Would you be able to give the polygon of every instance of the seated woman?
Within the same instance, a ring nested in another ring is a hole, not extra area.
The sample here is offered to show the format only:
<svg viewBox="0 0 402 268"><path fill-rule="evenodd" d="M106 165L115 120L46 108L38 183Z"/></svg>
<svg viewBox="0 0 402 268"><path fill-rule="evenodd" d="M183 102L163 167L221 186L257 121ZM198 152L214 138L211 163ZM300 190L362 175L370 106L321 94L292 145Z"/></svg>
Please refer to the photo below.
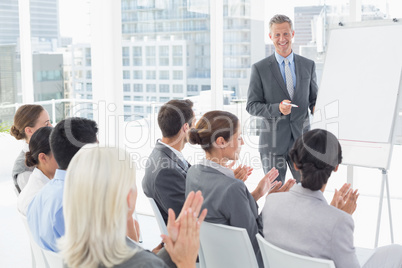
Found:
<svg viewBox="0 0 402 268"><path fill-rule="evenodd" d="M12 126L10 130L10 134L18 140L25 140L25 143L21 153L19 155L15 161L12 172L13 179L16 190L19 194L26 185L31 174L34 168L25 166L25 153L29 151L28 145L31 137L36 130L42 127L47 126L52 126L50 122L49 116L46 110L42 106L38 105L27 104L19 107L14 117L14 121Z"/></svg>
<svg viewBox="0 0 402 268"><path fill-rule="evenodd" d="M341 147L336 137L328 131L316 129L306 133L297 139L290 153L290 157L294 163L296 169L301 171L301 185L295 185L289 192L270 195L266 198L266 202L262 212L265 239L275 245L286 250L302 255L333 260L337 268L376 267L402 267L402 246L394 245L377 248L367 261L358 259L353 243L354 222L351 216L356 208L356 201L358 197L357 190L349 189L350 185L344 185L340 191L335 191L334 199L329 206L323 195L332 171L336 172L342 159Z"/></svg>
<svg viewBox="0 0 402 268"><path fill-rule="evenodd" d="M35 168L30 176L27 184L18 197L17 208L24 216L26 214L28 206L34 197L42 188L48 182L54 177L55 172L58 167L57 163L50 149L49 139L52 128L50 127L42 127L35 132L30 139L29 150L26 154L26 166Z"/></svg>
<svg viewBox="0 0 402 268"><path fill-rule="evenodd" d="M262 223L261 218L258 214L258 206L256 202L258 199L267 194L272 186L276 192L282 183L273 182L278 175L278 171L274 168L263 177L254 191L251 194L242 180L235 178L233 170L227 167L229 160L237 160L242 146L244 143L241 134L241 127L238 118L234 115L228 112L222 111L211 111L203 115L194 129L190 129L189 136L189 142L193 144L200 144L207 156L197 165L193 165L188 171L186 181L186 195L191 191L202 191L205 199L204 203L204 207L208 209L207 222L223 224L246 229L250 238L252 244L260 267L264 267L256 238L257 233L262 233ZM293 185L295 181L291 179L287 183L282 189L283 190Z"/></svg>
<svg viewBox="0 0 402 268"><path fill-rule="evenodd" d="M93 145L86 145L73 157L66 174L63 204L65 223L65 235L59 241L60 253L68 267L167 267L164 261L152 253L143 249L134 241L126 237L127 229L127 222L131 221L132 213L135 209L137 193L135 171L128 153L115 148L100 148ZM195 267L196 260L199 247L199 228L206 214L205 209L196 221L202 206L203 199L200 192L189 195L176 222L173 209L169 209L168 228L169 236L162 236L166 248L159 251L168 252L173 262L179 267Z"/></svg>

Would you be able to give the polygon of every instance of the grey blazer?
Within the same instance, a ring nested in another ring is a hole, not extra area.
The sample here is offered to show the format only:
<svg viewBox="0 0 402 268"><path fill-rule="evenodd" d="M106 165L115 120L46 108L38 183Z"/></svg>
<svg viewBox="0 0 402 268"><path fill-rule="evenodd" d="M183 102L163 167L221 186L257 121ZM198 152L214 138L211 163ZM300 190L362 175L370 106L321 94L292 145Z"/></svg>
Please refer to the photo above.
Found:
<svg viewBox="0 0 402 268"><path fill-rule="evenodd" d="M156 145L148 159L146 165L145 175L142 182L143 190L146 196L154 199L161 213L165 223L167 223L168 213L168 209L172 208L177 216L179 215L185 200L185 191L186 177L189 163L187 167L177 156L173 151L164 145L156 141Z"/></svg>
<svg viewBox="0 0 402 268"><path fill-rule="evenodd" d="M203 165L194 165L188 171L186 189L186 196L189 192L200 190L204 198L204 202L202 208L207 208L208 212L205 220L208 222L227 225L244 228L247 230L249 236L260 267L263 267L262 259L256 236L257 233L262 234L262 223L261 218L258 214L258 205L243 182L233 177L229 177L214 168Z"/></svg>
<svg viewBox="0 0 402 268"><path fill-rule="evenodd" d="M260 145L259 151L264 154L269 152L280 155L287 153L293 136L293 140L297 139L302 133L303 129L309 125L308 113L308 109L312 110L316 102L318 88L316 80L315 67L315 62L294 53L295 70L296 74L296 86L294 96L291 100L274 54L256 63L252 66L248 97L246 109L251 115L256 116L263 117L263 122L261 126L259 143ZM300 107L292 109L291 114L284 116L279 110L279 103L285 99L289 99Z"/></svg>
<svg viewBox="0 0 402 268"><path fill-rule="evenodd" d="M265 205L262 211L262 215L264 227L264 235L265 239L275 245L286 250L302 255L333 260L337 268L353 268L360 267L355 251L353 240L354 223L352 217L348 214L328 204L325 199L321 191L314 191L304 188L300 185L294 185L289 192L271 194L267 196Z"/></svg>
<svg viewBox="0 0 402 268"><path fill-rule="evenodd" d="M12 172L12 176L15 188L17 189L18 193L20 193L22 189L20 187L17 180L18 175L23 172L28 171L32 172L34 168L35 167L27 167L25 164L25 152L22 150L15 161L14 164Z"/></svg>

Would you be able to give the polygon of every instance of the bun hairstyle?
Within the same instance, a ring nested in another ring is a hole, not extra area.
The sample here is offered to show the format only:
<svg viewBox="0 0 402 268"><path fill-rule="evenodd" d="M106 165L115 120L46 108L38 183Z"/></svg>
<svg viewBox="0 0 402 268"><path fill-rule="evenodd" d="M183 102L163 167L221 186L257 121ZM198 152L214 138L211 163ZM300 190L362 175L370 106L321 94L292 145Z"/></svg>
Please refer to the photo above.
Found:
<svg viewBox="0 0 402 268"><path fill-rule="evenodd" d="M18 140L26 139L27 137L25 133L25 128L28 127L34 127L40 115L40 114L44 109L43 107L39 105L35 105L27 104L28 105L23 105L19 108L14 116L14 123L11 128L10 130L10 134L16 138Z"/></svg>
<svg viewBox="0 0 402 268"><path fill-rule="evenodd" d="M37 130L32 136L29 143L29 150L25 155L25 163L28 167L37 166L39 163L39 153L43 153L47 155L51 152L49 140L50 135L53 128L51 127L42 127Z"/></svg>
<svg viewBox="0 0 402 268"><path fill-rule="evenodd" d="M199 144L205 151L209 152L212 148L213 143L215 142L218 137L223 137L227 141L237 132L239 125L239 121L237 117L233 114L229 112L216 110L205 113L199 120L194 128L190 129L189 134L189 142L192 144Z"/></svg>
<svg viewBox="0 0 402 268"><path fill-rule="evenodd" d="M316 129L307 132L297 139L293 147L289 153L290 158L296 166L301 172L302 176L301 183L303 187L315 191L321 189L324 184L326 184L332 172L342 161L342 152L341 147L336 137L331 133L325 130L320 129Z"/></svg>

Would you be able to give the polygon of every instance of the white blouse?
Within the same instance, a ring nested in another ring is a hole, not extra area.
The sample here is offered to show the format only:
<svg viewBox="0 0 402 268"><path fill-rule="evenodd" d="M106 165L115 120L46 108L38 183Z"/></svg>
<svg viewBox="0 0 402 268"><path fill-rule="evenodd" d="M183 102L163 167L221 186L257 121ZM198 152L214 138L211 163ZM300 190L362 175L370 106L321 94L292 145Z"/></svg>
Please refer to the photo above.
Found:
<svg viewBox="0 0 402 268"><path fill-rule="evenodd" d="M19 211L24 215L26 215L28 207L31 202L37 193L42 189L44 185L50 181L50 179L45 175L44 175L42 171L37 168L35 168L30 176L27 184L21 192L18 198L17 206Z"/></svg>

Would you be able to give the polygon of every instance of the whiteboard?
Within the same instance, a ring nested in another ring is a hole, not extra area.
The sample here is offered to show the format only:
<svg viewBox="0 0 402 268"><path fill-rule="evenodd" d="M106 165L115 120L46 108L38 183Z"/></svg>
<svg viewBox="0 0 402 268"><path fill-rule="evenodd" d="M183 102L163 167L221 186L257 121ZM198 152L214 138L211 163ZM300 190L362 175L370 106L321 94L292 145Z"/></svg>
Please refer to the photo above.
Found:
<svg viewBox="0 0 402 268"><path fill-rule="evenodd" d="M380 26L373 26L333 29L330 33L328 48L316 105L312 128L319 128L326 129L337 136L342 146L343 154L343 164L388 169L392 150L392 140L396 111L399 106L399 100L398 96L401 82L402 58L402 24L395 24Z"/></svg>

